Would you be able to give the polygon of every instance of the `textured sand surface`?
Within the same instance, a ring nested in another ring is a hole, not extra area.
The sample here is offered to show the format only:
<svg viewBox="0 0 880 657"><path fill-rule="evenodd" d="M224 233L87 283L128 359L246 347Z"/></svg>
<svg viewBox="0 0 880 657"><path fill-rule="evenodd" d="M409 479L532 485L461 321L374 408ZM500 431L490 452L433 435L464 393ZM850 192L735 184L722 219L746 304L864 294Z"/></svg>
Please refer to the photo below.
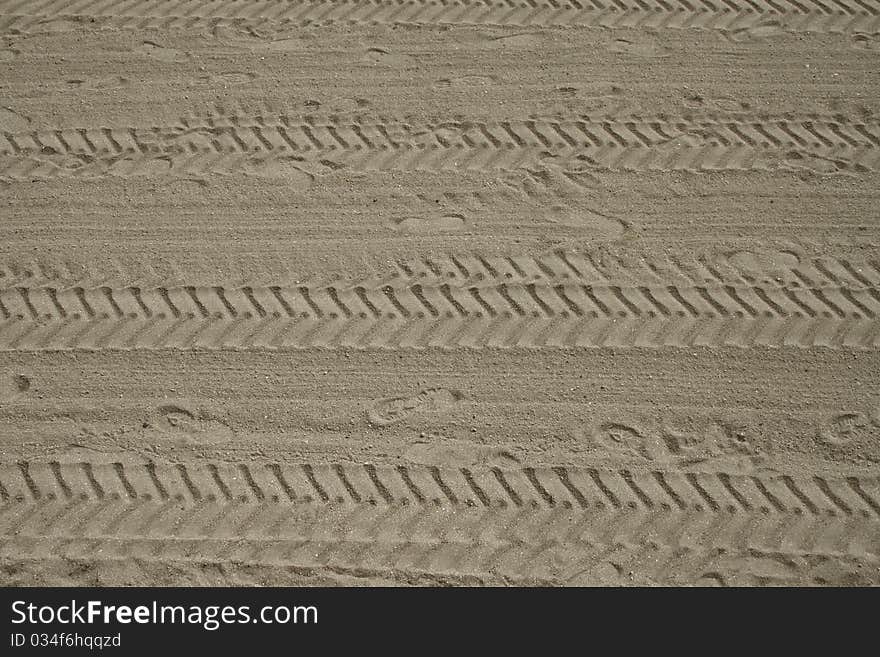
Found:
<svg viewBox="0 0 880 657"><path fill-rule="evenodd" d="M859 0L0 0L0 584L683 585L877 585L880 570L880 1Z"/></svg>

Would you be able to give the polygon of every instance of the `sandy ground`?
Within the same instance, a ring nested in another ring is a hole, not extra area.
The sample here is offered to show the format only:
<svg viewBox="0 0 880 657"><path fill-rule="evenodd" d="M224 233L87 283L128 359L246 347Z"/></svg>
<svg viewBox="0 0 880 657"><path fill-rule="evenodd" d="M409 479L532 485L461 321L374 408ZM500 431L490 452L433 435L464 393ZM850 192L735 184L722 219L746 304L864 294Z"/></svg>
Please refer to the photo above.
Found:
<svg viewBox="0 0 880 657"><path fill-rule="evenodd" d="M874 585L880 583L880 7L878 0L131 0L0 0L0 583L7 585L227 584L368 585Z"/></svg>

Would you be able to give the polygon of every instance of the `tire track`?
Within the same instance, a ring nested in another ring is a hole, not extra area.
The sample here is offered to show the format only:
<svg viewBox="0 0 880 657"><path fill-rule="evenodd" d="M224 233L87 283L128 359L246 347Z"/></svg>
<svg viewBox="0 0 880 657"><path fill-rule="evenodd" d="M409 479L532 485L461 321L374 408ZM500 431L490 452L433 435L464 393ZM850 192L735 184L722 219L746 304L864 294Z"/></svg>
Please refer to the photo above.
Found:
<svg viewBox="0 0 880 657"><path fill-rule="evenodd" d="M880 287L880 259L798 255L791 251L754 252L745 250L695 255L685 252L660 255L638 252L625 255L611 253L606 249L583 251L556 249L537 256L499 255L465 252L410 259L402 259L382 267L379 273L352 280L332 274L323 278L316 274L304 282L302 273L292 271L286 276L309 288L335 286L345 289L353 288L363 301L366 289L387 287L398 288L418 283L435 287L445 296L445 287L482 286L503 281L507 283L557 285L575 281L589 285L607 285L612 282L625 287L664 286L682 287L716 285L824 288L831 287L866 289ZM102 266L56 258L37 257L27 261L0 263L0 287L91 288L102 289L159 287L174 280L174 286L194 291L195 287L184 284L186 278L178 269L180 263L154 259L139 259L134 255L124 261L116 259ZM269 289L283 307L284 297L278 298L281 286L269 285ZM233 263L224 263L225 268L234 269Z"/></svg>
<svg viewBox="0 0 880 657"><path fill-rule="evenodd" d="M695 546L671 548L655 545L602 544L576 540L569 544L552 543L536 556L546 558L530 574L523 558L516 559L516 545L502 543L489 546L463 541L448 543L425 540L397 541L386 539L380 542L301 540L249 541L237 545L225 539L163 541L139 539L59 537L49 538L17 537L0 539L0 560L12 580L33 571L50 580L60 565L68 584L113 586L129 584L132 579L144 579L151 585L180 584L252 585L279 578L293 585L326 580L348 583L384 581L398 585L494 586L509 585L552 586L566 584L592 585L651 584L682 585L740 585L745 584L828 585L828 573L849 585L878 585L878 560L870 557L856 557L830 552L766 551L755 549L702 548ZM450 547L471 559L450 561ZM781 570L783 564L785 572L768 575L767 566ZM627 576L619 576L625 564Z"/></svg>
<svg viewBox="0 0 880 657"><path fill-rule="evenodd" d="M204 503L286 505L350 505L372 507L444 507L552 510L624 509L737 513L758 511L765 515L806 515L861 518L868 522L880 522L880 478L853 476L828 477L766 473L750 475L733 473L623 469L619 471L557 467L506 469L495 467L456 468L431 466L261 463L214 463L202 461L174 463L68 462L31 460L0 464L0 502L7 504L37 504L51 502L113 503L123 505L147 502L193 507ZM56 518L56 523L70 523L70 518Z"/></svg>
<svg viewBox="0 0 880 657"><path fill-rule="evenodd" d="M5 558L43 554L88 560L109 556L138 555L160 561L184 558L223 562L244 560L266 563L356 567L410 572L484 575L501 571L521 578L568 579L622 550L658 579L689 577L690 568L706 569L705 560L787 555L788 561L809 554L840 560L876 563L880 544L879 481L876 477L812 477L763 473L755 475L628 469L527 468L518 469L367 465L192 462L173 464L31 462L0 465L4 493L0 506L0 554Z"/></svg>
<svg viewBox="0 0 880 657"><path fill-rule="evenodd" d="M615 0L611 2L596 0L532 0L525 2L494 0L479 3L465 0L437 3L423 0L402 4L389 0L175 0L161 3L127 3L122 0L102 0L85 4L71 0L35 4L13 0L3 0L0 4L0 32L39 32L48 20L92 20L98 25L120 29L196 29L228 25L244 28L286 28L303 25L358 24L472 25L618 28L697 29L737 32L760 27L769 27L792 31L852 33L877 31L880 26L880 9L873 0L836 0L835 4L735 0L719 3L684 0Z"/></svg>
<svg viewBox="0 0 880 657"><path fill-rule="evenodd" d="M183 176L247 174L274 176L291 175L307 163L327 163L356 170L504 170L536 166L549 157L559 166L580 169L704 171L803 168L824 172L876 170L880 164L880 124L848 122L808 117L798 120L674 120L596 121L588 118L553 121L510 121L495 123L446 122L416 126L404 123L298 124L285 117L249 117L189 118L177 125L157 127L54 129L21 133L0 133L0 178L15 180L62 177L131 176Z"/></svg>
<svg viewBox="0 0 880 657"><path fill-rule="evenodd" d="M666 346L785 346L874 349L880 344L880 285L863 275L844 280L825 268L826 276L818 280L807 277L808 262L791 270L810 284L723 279L715 267L708 267L722 280L677 283L591 280L602 275L598 268L586 269L588 259L576 254L557 254L547 260L558 267L560 279L546 279L555 270L524 259L508 279L485 258L475 259L491 271L491 279L475 268L460 280L436 274L433 282L405 266L410 275L372 285L355 282L321 286L109 288L0 287L0 350L127 349L313 348L544 347ZM463 257L455 260L462 268L469 260ZM530 281L528 272L546 277Z"/></svg>

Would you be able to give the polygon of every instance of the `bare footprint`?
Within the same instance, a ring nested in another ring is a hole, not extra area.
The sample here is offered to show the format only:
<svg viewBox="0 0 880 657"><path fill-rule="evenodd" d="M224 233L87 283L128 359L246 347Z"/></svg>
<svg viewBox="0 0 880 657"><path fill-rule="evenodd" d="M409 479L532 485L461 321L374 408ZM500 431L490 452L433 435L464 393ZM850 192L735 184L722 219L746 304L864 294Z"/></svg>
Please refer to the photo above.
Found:
<svg viewBox="0 0 880 657"><path fill-rule="evenodd" d="M463 216L458 214L450 214L437 217L411 217L395 220L391 226L393 230L400 232L415 234L434 234L458 232L464 230L466 226L466 222Z"/></svg>
<svg viewBox="0 0 880 657"><path fill-rule="evenodd" d="M385 426L402 421L417 413L442 411L452 406L463 398L463 394L458 391L445 388L427 388L412 396L391 397L378 400L367 410L367 417L370 423L379 426Z"/></svg>

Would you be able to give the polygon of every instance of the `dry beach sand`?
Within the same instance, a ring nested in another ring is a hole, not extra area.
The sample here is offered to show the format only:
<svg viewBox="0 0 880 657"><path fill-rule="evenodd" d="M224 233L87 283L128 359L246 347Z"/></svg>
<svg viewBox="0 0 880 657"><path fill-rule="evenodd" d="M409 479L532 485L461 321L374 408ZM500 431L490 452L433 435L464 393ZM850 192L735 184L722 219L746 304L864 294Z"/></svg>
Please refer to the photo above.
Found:
<svg viewBox="0 0 880 657"><path fill-rule="evenodd" d="M880 0L0 0L0 583L7 585L873 585L880 576Z"/></svg>

